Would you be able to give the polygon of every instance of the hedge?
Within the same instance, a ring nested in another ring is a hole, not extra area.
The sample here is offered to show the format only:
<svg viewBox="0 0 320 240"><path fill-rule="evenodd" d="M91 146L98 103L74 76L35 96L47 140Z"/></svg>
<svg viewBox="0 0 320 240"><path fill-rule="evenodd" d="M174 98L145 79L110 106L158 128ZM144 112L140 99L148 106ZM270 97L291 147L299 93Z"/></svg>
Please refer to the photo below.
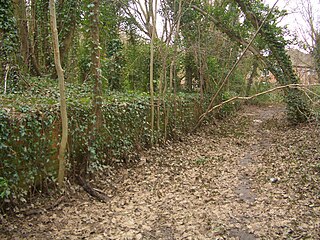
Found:
<svg viewBox="0 0 320 240"><path fill-rule="evenodd" d="M0 199L8 201L26 201L28 193L35 189L43 191L48 189L48 185L56 180L58 163L57 156L60 138L60 125L59 109L57 98L35 97L30 96L23 98L17 95L2 97L3 104L0 109ZM150 143L151 132L150 125L150 108L148 95L144 94L128 95L130 94L112 95L105 97L103 105L103 116L104 122L102 130L92 143L89 127L96 120L92 114L90 97L84 94L77 98L68 97L69 138L68 143L68 169L70 175L77 160L83 158L89 150L91 159L88 169L92 172L109 164L120 163L128 160L129 154L137 149L148 147ZM167 122L167 137L171 138L187 132L194 126L203 109L196 94L180 94L176 97L172 96L166 96L165 101L160 101L159 125L156 112L155 126L160 125L160 129L154 129L155 142L162 142L165 134L165 122Z"/></svg>

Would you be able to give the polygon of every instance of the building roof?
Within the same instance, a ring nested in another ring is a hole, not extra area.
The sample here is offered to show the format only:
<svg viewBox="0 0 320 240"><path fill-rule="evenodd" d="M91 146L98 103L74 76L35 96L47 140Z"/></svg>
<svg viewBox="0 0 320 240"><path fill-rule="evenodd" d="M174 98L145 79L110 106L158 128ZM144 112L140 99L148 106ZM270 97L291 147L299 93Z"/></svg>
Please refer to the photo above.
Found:
<svg viewBox="0 0 320 240"><path fill-rule="evenodd" d="M301 52L300 50L296 49L290 49L289 48L288 53L291 59L293 66L294 67L309 68L313 68L314 66L312 55L308 53Z"/></svg>

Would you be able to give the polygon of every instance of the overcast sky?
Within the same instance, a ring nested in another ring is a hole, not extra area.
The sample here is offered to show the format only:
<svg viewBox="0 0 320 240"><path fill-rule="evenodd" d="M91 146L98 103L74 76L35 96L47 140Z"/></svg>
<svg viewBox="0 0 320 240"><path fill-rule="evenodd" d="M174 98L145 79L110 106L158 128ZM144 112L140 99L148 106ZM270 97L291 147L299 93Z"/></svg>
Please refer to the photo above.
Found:
<svg viewBox="0 0 320 240"><path fill-rule="evenodd" d="M280 9L284 9L288 10L289 15L284 18L281 22L281 25L288 25L289 30L293 32L297 32L298 36L298 38L302 40L303 38L302 34L303 35L305 35L308 29L309 29L307 25L302 16L301 12L303 12L303 5L304 5L309 2L312 6L315 21L317 22L319 27L320 23L320 0L279 0L277 4L277 5ZM277 1L275 0L264 0L264 2L269 4L271 6Z"/></svg>

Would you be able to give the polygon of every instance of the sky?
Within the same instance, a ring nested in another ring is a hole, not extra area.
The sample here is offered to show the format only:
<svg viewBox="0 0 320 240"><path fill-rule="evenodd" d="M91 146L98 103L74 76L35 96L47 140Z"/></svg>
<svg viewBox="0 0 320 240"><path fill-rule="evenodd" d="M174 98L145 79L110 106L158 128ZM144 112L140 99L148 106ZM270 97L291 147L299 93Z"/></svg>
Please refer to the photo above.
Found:
<svg viewBox="0 0 320 240"><path fill-rule="evenodd" d="M277 1L277 6L281 9L285 9L289 12L288 16L284 17L279 24L282 26L287 25L289 30L293 33L296 33L298 40L302 41L306 39L310 43L310 39L308 36L308 31L309 27L305 22L301 14L303 11L303 6L306 2L310 2L313 10L315 19L320 27L320 0L277 0L263 0L263 1L271 6ZM159 35L161 35L163 25L162 21L158 16L157 25L157 30ZM160 1L158 0L158 6Z"/></svg>
<svg viewBox="0 0 320 240"><path fill-rule="evenodd" d="M302 11L303 13L303 5L304 7L308 1L311 5L313 10L315 22L316 24L317 22L319 27L320 23L320 0L279 0L277 4L277 6L281 9L285 9L289 12L288 16L284 17L280 23L280 25L287 25L289 30L296 33L299 40L304 40L306 37L308 41L310 41L310 39L308 40L308 32L309 28L304 19L301 13ZM265 0L263 1L271 6L277 1L275 0Z"/></svg>

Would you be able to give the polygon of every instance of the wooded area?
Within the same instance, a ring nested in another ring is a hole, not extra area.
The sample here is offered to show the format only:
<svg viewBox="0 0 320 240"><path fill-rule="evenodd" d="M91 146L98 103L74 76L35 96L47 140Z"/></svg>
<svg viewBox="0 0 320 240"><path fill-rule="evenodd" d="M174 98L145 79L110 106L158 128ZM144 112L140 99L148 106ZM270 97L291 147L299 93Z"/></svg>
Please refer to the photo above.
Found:
<svg viewBox="0 0 320 240"><path fill-rule="evenodd" d="M285 116L283 120L287 125L296 127L306 124L318 124L319 118L320 80L320 26L311 1L302 1L299 9L306 25L303 36L295 35L279 23L288 13L278 7L279 0L272 5L260 0L106 0L0 0L0 194L0 208L2 212L7 212L41 194L54 195L59 188L62 193L68 192L69 184L78 184L87 192L100 201L107 202L109 198L107 193L93 186L91 181L111 167L138 166L146 149L156 149L213 126L219 127L239 110L251 105L285 105ZM309 58L308 63L296 59L304 54ZM295 61L291 60L293 48L295 52Z"/></svg>

